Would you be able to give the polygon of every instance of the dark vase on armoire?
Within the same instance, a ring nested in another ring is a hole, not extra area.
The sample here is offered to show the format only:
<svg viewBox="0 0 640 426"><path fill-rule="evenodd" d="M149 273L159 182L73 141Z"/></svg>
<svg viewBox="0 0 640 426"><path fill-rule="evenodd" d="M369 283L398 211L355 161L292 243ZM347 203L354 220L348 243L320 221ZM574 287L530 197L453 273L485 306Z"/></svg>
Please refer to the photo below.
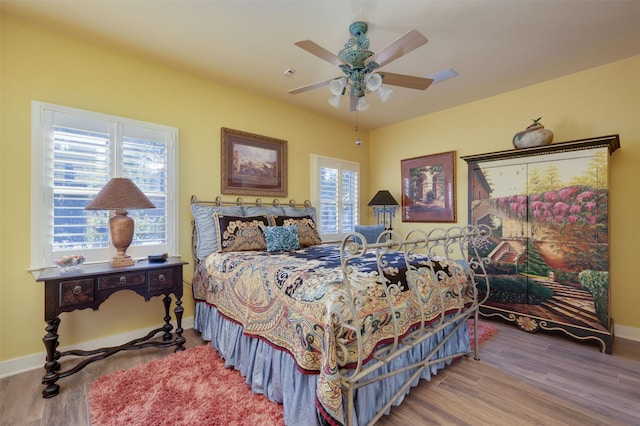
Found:
<svg viewBox="0 0 640 426"><path fill-rule="evenodd" d="M497 317L515 324L524 331L560 331L578 340L597 342L603 352L611 354L613 339L613 321L609 314L609 219L608 204L610 155L620 147L618 135L556 143L538 147L503 151L461 157L468 163L469 221L473 225L484 224L492 228L491 240L481 254L493 260L487 270L490 276L490 295L481 308L481 314L486 317Z"/></svg>

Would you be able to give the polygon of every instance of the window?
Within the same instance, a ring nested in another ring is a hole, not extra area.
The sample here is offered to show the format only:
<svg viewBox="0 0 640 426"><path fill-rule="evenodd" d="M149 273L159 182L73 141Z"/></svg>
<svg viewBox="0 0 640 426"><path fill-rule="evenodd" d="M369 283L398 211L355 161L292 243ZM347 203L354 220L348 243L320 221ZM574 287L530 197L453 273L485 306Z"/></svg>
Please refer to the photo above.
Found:
<svg viewBox="0 0 640 426"><path fill-rule="evenodd" d="M177 203L177 154L178 132L176 128L33 101L32 106L32 165L31 268L36 269L52 265L55 258L70 254L84 254L88 261L107 261L116 253L109 243L108 211L91 211L83 209L112 177L126 177L132 179L155 205L155 209L133 210L128 213L135 221L134 241L127 251L134 259L154 253L177 253L178 230Z"/></svg>
<svg viewBox="0 0 640 426"><path fill-rule="evenodd" d="M317 209L317 218L320 235L324 241L341 240L346 234L354 231L354 227L359 223L359 164L342 160L312 155L312 174L311 178L312 186L312 196L313 202Z"/></svg>

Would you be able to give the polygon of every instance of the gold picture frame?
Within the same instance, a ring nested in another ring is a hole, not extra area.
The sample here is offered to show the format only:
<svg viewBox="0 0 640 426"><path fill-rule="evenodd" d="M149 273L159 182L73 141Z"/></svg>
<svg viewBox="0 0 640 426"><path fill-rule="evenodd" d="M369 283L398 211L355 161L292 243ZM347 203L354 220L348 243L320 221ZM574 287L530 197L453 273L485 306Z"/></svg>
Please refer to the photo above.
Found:
<svg viewBox="0 0 640 426"><path fill-rule="evenodd" d="M288 141L227 128L221 128L221 194L250 195L284 197L288 196L287 163L287 142Z"/></svg>
<svg viewBox="0 0 640 426"><path fill-rule="evenodd" d="M456 222L456 193L455 170L456 151L442 153L401 160L402 180L402 222Z"/></svg>

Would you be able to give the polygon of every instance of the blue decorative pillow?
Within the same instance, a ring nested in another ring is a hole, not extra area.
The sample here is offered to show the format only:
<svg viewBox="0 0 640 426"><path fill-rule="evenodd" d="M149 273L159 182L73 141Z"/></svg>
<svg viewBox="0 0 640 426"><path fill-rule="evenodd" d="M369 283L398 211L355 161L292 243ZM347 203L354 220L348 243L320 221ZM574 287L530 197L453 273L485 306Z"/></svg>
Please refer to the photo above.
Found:
<svg viewBox="0 0 640 426"><path fill-rule="evenodd" d="M362 234L365 238L367 243L372 244L376 243L379 236L385 229L385 226L381 224L382 225L356 225L354 228L355 232Z"/></svg>
<svg viewBox="0 0 640 426"><path fill-rule="evenodd" d="M273 215L283 215L283 208L280 206L243 206L242 208L244 213L243 216L249 216L264 215L268 216Z"/></svg>
<svg viewBox="0 0 640 426"><path fill-rule="evenodd" d="M286 206L282 206L283 212L284 210L284 215L294 217L299 217L308 215L312 218L315 223L316 221L316 207L301 208L297 208Z"/></svg>
<svg viewBox="0 0 640 426"><path fill-rule="evenodd" d="M304 216L270 216L271 225L280 226L296 226L298 234L298 239L301 247L310 247L310 246L322 244L322 241L312 217L309 214Z"/></svg>
<svg viewBox="0 0 640 426"><path fill-rule="evenodd" d="M266 239L267 251L272 252L296 250L300 248L297 229L297 226L267 226L263 228L263 230Z"/></svg>

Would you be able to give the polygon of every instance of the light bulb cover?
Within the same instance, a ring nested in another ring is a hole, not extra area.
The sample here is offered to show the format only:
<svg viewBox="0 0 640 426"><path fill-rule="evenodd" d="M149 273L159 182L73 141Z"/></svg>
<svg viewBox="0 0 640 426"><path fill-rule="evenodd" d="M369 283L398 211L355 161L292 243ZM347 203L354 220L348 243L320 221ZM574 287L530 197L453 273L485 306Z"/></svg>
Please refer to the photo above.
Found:
<svg viewBox="0 0 640 426"><path fill-rule="evenodd" d="M381 86L376 92L379 97L383 103L387 101L392 93L393 93L393 90L388 88L384 86Z"/></svg>
<svg viewBox="0 0 640 426"><path fill-rule="evenodd" d="M356 107L357 111L366 111L369 107L369 105L364 96L362 96L358 98Z"/></svg>
<svg viewBox="0 0 640 426"><path fill-rule="evenodd" d="M346 82L347 84L346 78L342 77L337 79L332 80L329 84L329 88L332 94L335 95L342 95L346 86Z"/></svg>
<svg viewBox="0 0 640 426"><path fill-rule="evenodd" d="M335 95L328 99L329 104L334 107L334 108L339 109L341 101L343 96L340 94L336 95Z"/></svg>
<svg viewBox="0 0 640 426"><path fill-rule="evenodd" d="M370 74L365 77L365 79L366 89L372 92L374 92L378 90L382 85L382 77L378 74Z"/></svg>

